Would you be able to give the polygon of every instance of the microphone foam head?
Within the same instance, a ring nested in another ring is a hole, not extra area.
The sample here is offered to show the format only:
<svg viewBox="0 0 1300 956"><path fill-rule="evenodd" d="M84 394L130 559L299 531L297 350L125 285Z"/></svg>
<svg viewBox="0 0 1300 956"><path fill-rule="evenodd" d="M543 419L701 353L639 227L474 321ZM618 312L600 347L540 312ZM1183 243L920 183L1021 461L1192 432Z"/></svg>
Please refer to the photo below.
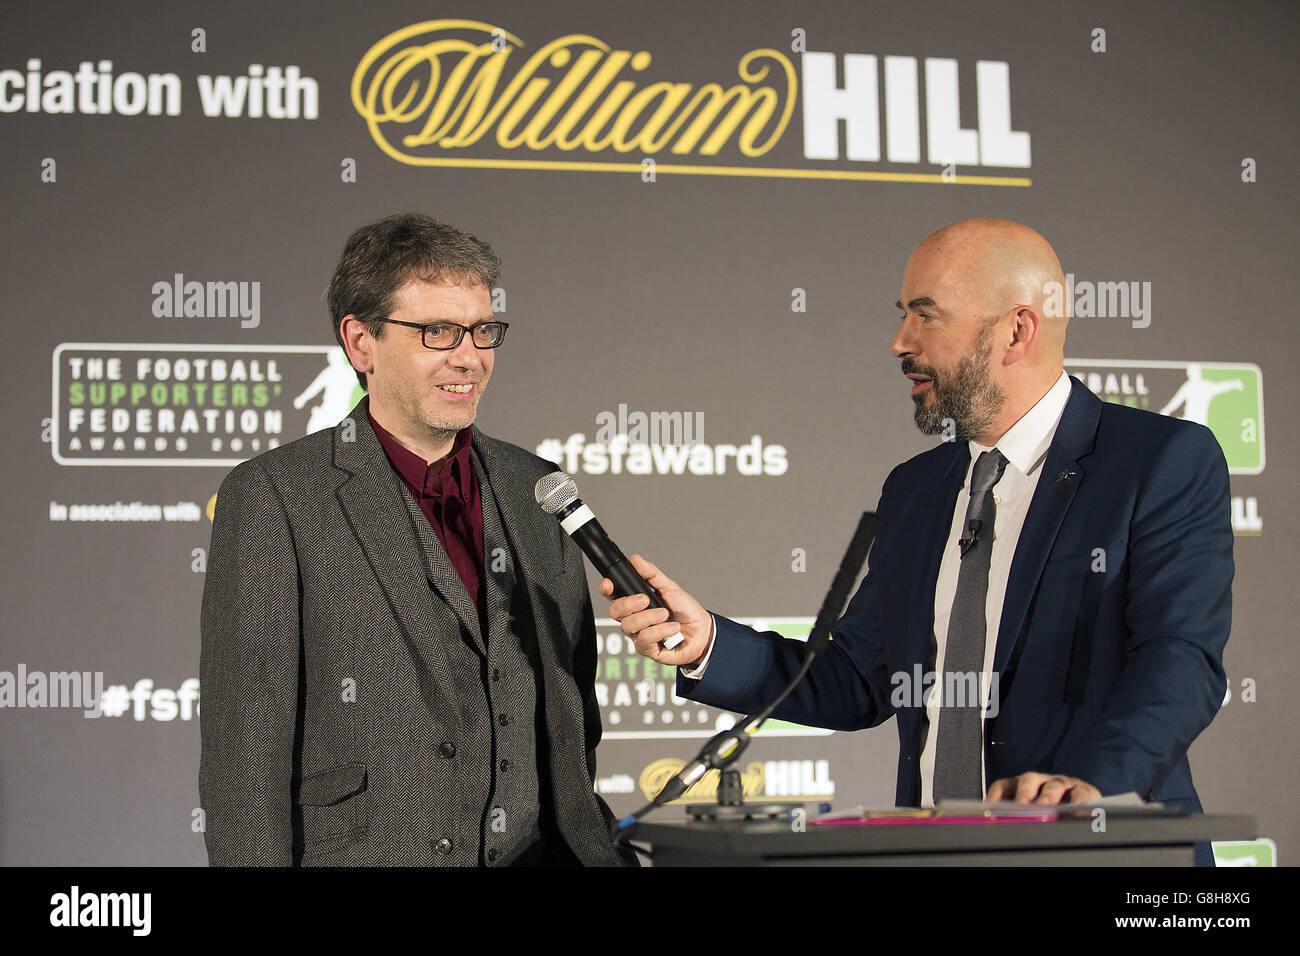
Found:
<svg viewBox="0 0 1300 956"><path fill-rule="evenodd" d="M555 471L542 476L535 484L535 495L537 502L546 513L553 515L578 498L576 484L570 475L562 471Z"/></svg>

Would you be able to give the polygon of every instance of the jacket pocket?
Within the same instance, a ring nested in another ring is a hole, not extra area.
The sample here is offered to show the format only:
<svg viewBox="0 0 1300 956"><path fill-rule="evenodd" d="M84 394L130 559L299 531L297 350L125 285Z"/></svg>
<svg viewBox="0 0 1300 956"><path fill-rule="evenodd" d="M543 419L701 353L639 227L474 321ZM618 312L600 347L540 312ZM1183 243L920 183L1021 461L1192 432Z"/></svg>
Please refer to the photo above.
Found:
<svg viewBox="0 0 1300 956"><path fill-rule="evenodd" d="M314 774L303 779L300 786L297 801L301 824L300 845L313 851L327 844L332 846L351 841L363 835L369 824L369 801L367 768L365 763L352 763Z"/></svg>
<svg viewBox="0 0 1300 956"><path fill-rule="evenodd" d="M362 763L353 763L315 774L302 780L300 787L298 802L303 805L320 807L336 805L365 789L367 781L366 765Z"/></svg>
<svg viewBox="0 0 1300 956"><path fill-rule="evenodd" d="M1064 578L1080 577L1087 573L1092 573L1093 566L1096 559L1092 551L1084 551L1071 555L1053 558L1044 564L1041 578L1042 582Z"/></svg>

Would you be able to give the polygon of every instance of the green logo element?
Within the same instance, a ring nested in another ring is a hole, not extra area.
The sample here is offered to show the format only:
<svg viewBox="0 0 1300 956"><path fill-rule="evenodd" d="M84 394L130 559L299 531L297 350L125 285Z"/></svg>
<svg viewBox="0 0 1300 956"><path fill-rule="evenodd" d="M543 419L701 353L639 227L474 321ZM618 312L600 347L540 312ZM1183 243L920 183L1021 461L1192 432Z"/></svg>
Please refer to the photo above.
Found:
<svg viewBox="0 0 1300 956"><path fill-rule="evenodd" d="M1211 844L1216 866L1221 867L1276 867L1276 844L1271 839L1259 839L1254 841L1218 841Z"/></svg>
<svg viewBox="0 0 1300 956"><path fill-rule="evenodd" d="M1222 448L1231 474L1259 474L1264 468L1264 446L1262 384L1260 370L1255 365L1235 364L1186 363L1186 378L1159 412L1199 423L1211 429Z"/></svg>

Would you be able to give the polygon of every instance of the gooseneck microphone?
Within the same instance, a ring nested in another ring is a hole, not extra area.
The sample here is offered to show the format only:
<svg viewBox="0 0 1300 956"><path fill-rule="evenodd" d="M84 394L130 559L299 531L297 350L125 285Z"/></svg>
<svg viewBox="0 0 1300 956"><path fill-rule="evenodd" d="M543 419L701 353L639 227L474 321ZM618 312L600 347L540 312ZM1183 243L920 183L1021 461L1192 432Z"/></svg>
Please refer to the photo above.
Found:
<svg viewBox="0 0 1300 956"><path fill-rule="evenodd" d="M650 599L649 608L664 608L656 592L636 571L625 556L609 537L591 510L578 496L576 485L571 476L561 470L543 475L535 484L535 497L542 510L556 517L564 530L578 545L599 572L613 583L615 598L645 593ZM673 649L682 642L684 636L680 632L660 642L667 649Z"/></svg>

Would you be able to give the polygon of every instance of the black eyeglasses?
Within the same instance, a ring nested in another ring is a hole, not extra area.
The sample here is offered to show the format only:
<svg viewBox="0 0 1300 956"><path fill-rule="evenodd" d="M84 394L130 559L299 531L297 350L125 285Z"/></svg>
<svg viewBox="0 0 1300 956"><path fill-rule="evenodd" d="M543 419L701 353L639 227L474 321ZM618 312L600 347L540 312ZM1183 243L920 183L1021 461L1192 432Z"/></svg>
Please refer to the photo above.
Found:
<svg viewBox="0 0 1300 956"><path fill-rule="evenodd" d="M442 350L452 350L460 345L465 332L470 332L474 345L481 349L494 349L504 342L509 323L502 321L483 321L467 327L456 323L444 322L421 324L382 318L380 321L420 329L422 333L422 343L427 349Z"/></svg>

